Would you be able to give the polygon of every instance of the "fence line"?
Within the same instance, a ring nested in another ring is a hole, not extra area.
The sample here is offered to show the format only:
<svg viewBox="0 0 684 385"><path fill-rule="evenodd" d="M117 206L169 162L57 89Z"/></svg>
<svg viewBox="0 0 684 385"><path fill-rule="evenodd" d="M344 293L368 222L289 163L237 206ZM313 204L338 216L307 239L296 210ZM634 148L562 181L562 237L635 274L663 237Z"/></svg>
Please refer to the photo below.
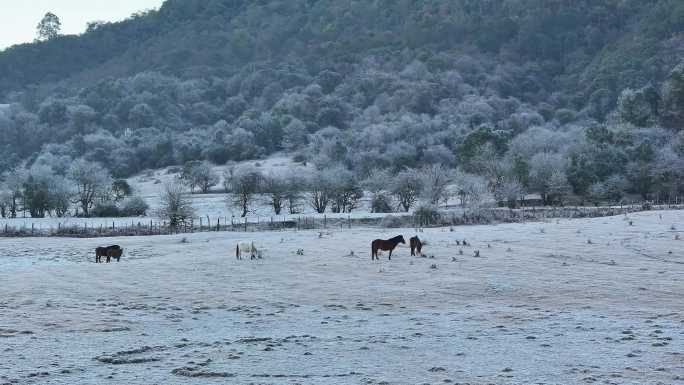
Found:
<svg viewBox="0 0 684 385"><path fill-rule="evenodd" d="M85 238L123 236L139 236L181 234L185 233L226 231L231 232L281 231L341 229L350 229L354 227L363 227L382 226L384 217L330 217L325 215L321 216L276 217L230 218L225 216L213 217L207 216L193 219L174 228L164 221L147 220L133 221L129 224L118 224L113 220L109 226L109 220L98 225L86 223L73 225L58 223L47 228L37 228L33 222L29 228L26 224L20 226L10 226L6 223L0 230L0 237L80 237ZM498 208L489 208L470 210L459 209L443 212L436 218L421 218L411 214L397 215L393 225L399 227L421 227L467 225L495 223L522 223L530 221L540 221L553 218L583 218L612 216L650 210L684 209L684 204L677 202L676 204L654 205L637 204L614 206L523 207L518 209Z"/></svg>

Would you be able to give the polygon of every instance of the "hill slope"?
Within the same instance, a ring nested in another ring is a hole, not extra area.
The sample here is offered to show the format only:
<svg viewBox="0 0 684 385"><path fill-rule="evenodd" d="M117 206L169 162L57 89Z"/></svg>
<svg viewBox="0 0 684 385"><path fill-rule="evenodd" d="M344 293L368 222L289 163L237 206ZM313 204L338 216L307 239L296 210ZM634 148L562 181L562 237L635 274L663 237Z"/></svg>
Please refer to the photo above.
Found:
<svg viewBox="0 0 684 385"><path fill-rule="evenodd" d="M204 158L216 163L255 158L284 149L320 164L338 161L363 176L376 167L396 169L439 163L482 174L487 170L475 157L482 153L529 163L538 151L578 158L576 168L607 162L581 145L608 145L618 153L605 156L617 165L580 178L572 186L576 193L615 174L624 175L635 150L646 143L653 150L671 142L684 121L684 69L674 70L684 55L684 3L676 0L456 0L415 1L411 0L168 0L161 8L119 23L96 25L82 36L64 36L40 43L15 46L0 53L0 102L13 104L8 115L0 118L0 171L13 168L27 160L64 168L73 157L103 162L116 176L127 176L144 169ZM557 140L549 147L521 149L522 143L548 133ZM607 134L585 134L586 129L608 122Z"/></svg>

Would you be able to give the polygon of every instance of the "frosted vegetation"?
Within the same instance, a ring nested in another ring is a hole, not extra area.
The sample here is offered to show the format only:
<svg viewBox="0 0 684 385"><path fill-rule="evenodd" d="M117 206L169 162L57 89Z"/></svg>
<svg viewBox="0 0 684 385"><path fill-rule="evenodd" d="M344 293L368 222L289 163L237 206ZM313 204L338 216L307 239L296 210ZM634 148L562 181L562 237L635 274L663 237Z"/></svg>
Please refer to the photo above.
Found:
<svg viewBox="0 0 684 385"><path fill-rule="evenodd" d="M518 206L523 195L536 194L545 205L613 203L623 200L680 200L684 189L684 65L677 50L681 45L683 3L670 0L563 3L550 8L545 1L499 2L442 1L432 2L342 2L322 0L311 6L305 1L229 2L228 1L167 1L160 10L137 14L122 23L93 23L85 34L76 37L44 32L38 44L14 46L0 53L0 161L2 214L14 216L17 210L42 215L91 215L141 212L144 205L137 199L124 205L110 183L167 167L178 167L189 192L202 193L223 188L239 197L228 198L245 213L255 189L270 196L273 212L292 211L294 198L319 211L353 211L362 193L373 201L372 211L408 210L418 202L435 204L448 193L474 205L486 193L503 205ZM240 176L250 170L233 168L237 179L209 172L213 167L266 158L282 153L313 171L306 181L290 173ZM97 169L98 181L76 175L75 165ZM430 184L411 176L436 177L435 170L447 176ZM43 59L33 61L34 48Z"/></svg>

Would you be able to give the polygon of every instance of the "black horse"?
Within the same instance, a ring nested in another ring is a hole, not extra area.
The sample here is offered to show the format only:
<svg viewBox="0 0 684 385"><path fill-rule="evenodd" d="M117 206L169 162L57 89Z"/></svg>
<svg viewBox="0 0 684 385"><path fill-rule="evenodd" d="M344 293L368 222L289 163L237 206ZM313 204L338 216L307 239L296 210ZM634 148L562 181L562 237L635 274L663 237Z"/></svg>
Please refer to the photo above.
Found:
<svg viewBox="0 0 684 385"><path fill-rule="evenodd" d="M394 250L399 243L406 244L405 240L403 236L400 235L395 237L388 240L377 239L372 242L371 246L372 256L372 260L377 259L379 260L378 254L378 250L389 251L389 260L391 260L392 251Z"/></svg>

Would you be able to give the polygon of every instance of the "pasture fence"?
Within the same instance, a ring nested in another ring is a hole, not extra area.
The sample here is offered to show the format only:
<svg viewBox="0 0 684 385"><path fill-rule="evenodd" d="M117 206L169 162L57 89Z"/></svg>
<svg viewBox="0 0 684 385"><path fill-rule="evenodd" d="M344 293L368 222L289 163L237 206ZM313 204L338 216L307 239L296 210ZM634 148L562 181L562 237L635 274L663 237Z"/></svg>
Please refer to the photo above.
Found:
<svg viewBox="0 0 684 385"><path fill-rule="evenodd" d="M99 221L93 218L78 224L73 224L51 221L49 225L24 222L20 225L11 225L7 222L0 226L0 237L66 237L83 238L162 235L204 232L240 232L348 229L356 227L382 227L384 216L360 217L349 214L345 216L309 215L284 217L280 216L239 218L222 216L211 217L207 216L196 218L174 227L161 220L147 219L133 220L129 223L117 222L110 219ZM521 207L516 209L502 208L490 208L468 209L456 208L441 210L438 216L427 221L410 214L386 214L395 216L397 220L392 222L394 227L430 227L472 225L498 223L519 223L548 220L558 218L588 218L621 215L650 210L684 210L684 203L676 203L658 204L644 203L610 206Z"/></svg>

